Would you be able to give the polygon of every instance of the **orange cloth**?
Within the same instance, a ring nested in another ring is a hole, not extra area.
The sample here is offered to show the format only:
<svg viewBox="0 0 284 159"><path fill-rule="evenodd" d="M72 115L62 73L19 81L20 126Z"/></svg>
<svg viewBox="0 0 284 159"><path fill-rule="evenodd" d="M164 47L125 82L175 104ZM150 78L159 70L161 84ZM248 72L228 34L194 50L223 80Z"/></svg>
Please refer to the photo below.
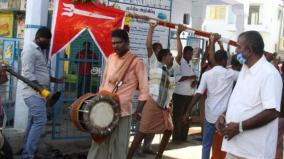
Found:
<svg viewBox="0 0 284 159"><path fill-rule="evenodd" d="M134 92L137 88L139 89L140 93L138 100L141 101L146 101L148 96L148 88L147 69L143 61L136 57L130 65L124 78L122 86L118 88L117 94L118 94L120 101L121 113L121 117L131 115L131 105L132 99ZM117 73L117 69L122 65L127 58L129 54L134 54L130 51L128 51L123 57L119 57L116 53L111 54L108 58L104 71L102 83L100 87L100 91L105 90L111 92L113 91L115 84L114 82L111 82Z"/></svg>
<svg viewBox="0 0 284 159"><path fill-rule="evenodd" d="M123 55L124 61L116 70L116 73L109 79L110 83L116 83L114 82L118 81L122 80L124 76L127 72L129 67L133 61L136 57L134 54L126 54L124 57Z"/></svg>
<svg viewBox="0 0 284 159"><path fill-rule="evenodd" d="M223 135L222 137L219 133L216 132L214 135L212 147L212 155L211 159L225 159L226 155L226 153L222 151L221 150L222 143L223 139Z"/></svg>
<svg viewBox="0 0 284 159"><path fill-rule="evenodd" d="M147 102L146 102L142 112L142 115L140 123L139 131L145 133L162 133L166 130L173 130L173 126L171 114L171 109L164 110L164 109L159 108L159 107L151 97L149 95Z"/></svg>

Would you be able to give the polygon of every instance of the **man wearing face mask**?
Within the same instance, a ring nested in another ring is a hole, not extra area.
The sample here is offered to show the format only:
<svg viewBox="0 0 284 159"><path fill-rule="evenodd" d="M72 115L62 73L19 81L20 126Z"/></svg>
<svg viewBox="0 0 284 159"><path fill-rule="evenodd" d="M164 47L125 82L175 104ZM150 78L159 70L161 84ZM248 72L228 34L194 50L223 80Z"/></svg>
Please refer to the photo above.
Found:
<svg viewBox="0 0 284 159"><path fill-rule="evenodd" d="M50 77L48 68L46 55L44 50L48 49L50 45L51 33L49 29L45 27L41 27L36 33L34 41L26 45L23 50L21 55L22 69L22 75L26 78L42 86L43 87L47 88L50 82L54 82L59 83L63 82L63 78L59 79L52 77ZM41 97L38 92L33 89L26 84L22 84L23 86L22 94L24 101L28 108L29 114L28 119L28 124L25 133L24 143L23 146L22 159L32 159L37 148L41 134L44 132L44 127L46 123L47 119L46 108L46 102L45 98Z"/></svg>
<svg viewBox="0 0 284 159"><path fill-rule="evenodd" d="M282 80L280 75L276 68L270 63L266 59L263 54L264 50L264 43L260 34L256 31L248 31L239 35L237 46L238 58L240 62L244 64L239 75L237 82L229 100L227 111L224 114L220 115L216 123L216 129L224 135L224 138L222 146L222 150L227 152L227 159L241 159L245 158L252 159L270 159L275 158L278 126L278 116L280 108L282 89Z"/></svg>

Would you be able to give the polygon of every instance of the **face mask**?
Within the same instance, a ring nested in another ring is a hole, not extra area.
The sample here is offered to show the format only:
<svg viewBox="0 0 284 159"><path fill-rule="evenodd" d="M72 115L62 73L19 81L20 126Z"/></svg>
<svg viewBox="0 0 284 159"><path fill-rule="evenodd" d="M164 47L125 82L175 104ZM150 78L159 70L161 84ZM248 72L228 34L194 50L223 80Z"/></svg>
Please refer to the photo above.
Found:
<svg viewBox="0 0 284 159"><path fill-rule="evenodd" d="M48 44L44 43L40 43L38 44L41 49L44 50L49 48L51 46Z"/></svg>
<svg viewBox="0 0 284 159"><path fill-rule="evenodd" d="M246 60L246 59L243 55L243 53L238 53L237 57L236 57L238 61L242 64L245 64Z"/></svg>
<svg viewBox="0 0 284 159"><path fill-rule="evenodd" d="M36 44L43 50L48 49L50 46L50 41L46 40L41 41L40 39L37 39Z"/></svg>

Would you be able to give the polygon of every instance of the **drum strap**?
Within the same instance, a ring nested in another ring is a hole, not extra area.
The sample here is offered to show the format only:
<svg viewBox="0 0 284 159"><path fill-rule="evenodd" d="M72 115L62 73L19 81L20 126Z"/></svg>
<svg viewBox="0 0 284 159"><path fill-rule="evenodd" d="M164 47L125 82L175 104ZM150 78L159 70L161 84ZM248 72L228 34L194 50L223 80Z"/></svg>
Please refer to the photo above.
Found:
<svg viewBox="0 0 284 159"><path fill-rule="evenodd" d="M121 71L118 79L115 83L115 86L112 92L112 93L116 93L117 92L119 87L122 86L124 78L125 78L126 74L128 71L130 67L130 66L136 57L136 56L131 54L130 53L131 57L129 57L129 59L125 61L123 65L124 67L120 69L125 69Z"/></svg>

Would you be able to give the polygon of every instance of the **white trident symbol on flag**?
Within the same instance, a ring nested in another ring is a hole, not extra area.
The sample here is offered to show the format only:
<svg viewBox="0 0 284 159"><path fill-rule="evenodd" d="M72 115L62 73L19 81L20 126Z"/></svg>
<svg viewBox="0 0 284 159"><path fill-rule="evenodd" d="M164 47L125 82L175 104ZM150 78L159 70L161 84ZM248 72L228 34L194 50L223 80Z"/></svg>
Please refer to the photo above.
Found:
<svg viewBox="0 0 284 159"><path fill-rule="evenodd" d="M103 19L107 19L111 20L115 19L114 17L106 16L98 14L83 10L78 9L77 10L73 4L71 4L63 3L64 7L63 9L64 11L62 13L63 16L67 16L71 17L75 14L84 16L96 18Z"/></svg>

